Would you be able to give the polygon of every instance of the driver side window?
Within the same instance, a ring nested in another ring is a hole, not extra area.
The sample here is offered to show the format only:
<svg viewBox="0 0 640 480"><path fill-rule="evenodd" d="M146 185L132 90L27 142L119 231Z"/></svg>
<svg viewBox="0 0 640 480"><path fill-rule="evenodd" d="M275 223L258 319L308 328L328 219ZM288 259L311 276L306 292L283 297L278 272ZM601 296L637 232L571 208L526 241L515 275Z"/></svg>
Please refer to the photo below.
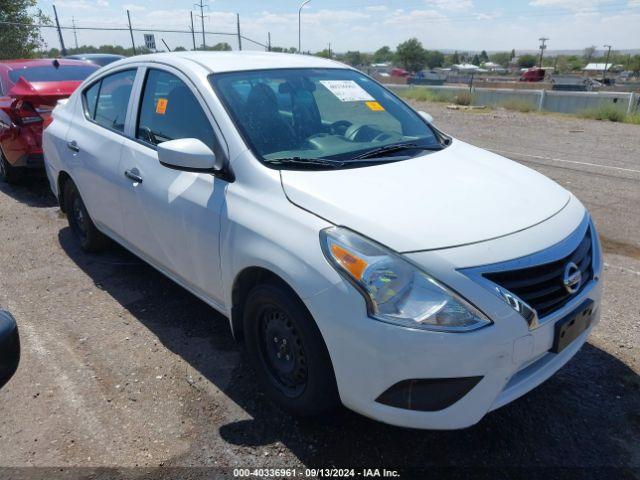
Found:
<svg viewBox="0 0 640 480"><path fill-rule="evenodd" d="M147 74L141 106L136 136L139 139L154 146L165 141L186 138L195 138L200 140L217 153L216 148L215 134L209 120L193 93L182 80L170 73L162 70L150 69Z"/></svg>

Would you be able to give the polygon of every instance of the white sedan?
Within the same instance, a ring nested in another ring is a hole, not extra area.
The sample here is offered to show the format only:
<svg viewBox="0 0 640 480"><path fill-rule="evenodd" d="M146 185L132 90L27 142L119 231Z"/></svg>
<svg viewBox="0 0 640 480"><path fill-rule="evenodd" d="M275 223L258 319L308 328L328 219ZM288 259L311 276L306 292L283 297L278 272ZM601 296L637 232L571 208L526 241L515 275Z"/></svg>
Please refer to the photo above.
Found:
<svg viewBox="0 0 640 480"><path fill-rule="evenodd" d="M598 237L588 212L574 195L535 171L446 135L433 126L429 115L417 112L371 78L334 61L309 56L248 52L184 52L138 56L111 64L87 79L65 103L58 106L44 135L45 166L51 187L84 251L95 252L115 240L228 317L234 337L243 342L264 389L282 408L299 415L318 415L342 404L369 417L400 426L441 429L463 428L479 421L485 414L521 396L551 376L578 351L600 317L601 257Z"/></svg>

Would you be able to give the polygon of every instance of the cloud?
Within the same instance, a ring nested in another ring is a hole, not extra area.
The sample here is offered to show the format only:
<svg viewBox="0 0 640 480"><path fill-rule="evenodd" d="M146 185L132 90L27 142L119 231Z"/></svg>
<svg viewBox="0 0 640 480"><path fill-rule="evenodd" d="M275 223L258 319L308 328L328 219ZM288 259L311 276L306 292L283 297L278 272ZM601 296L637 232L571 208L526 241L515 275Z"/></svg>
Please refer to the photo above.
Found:
<svg viewBox="0 0 640 480"><path fill-rule="evenodd" d="M533 0L528 4L535 7L551 7L562 8L575 11L594 10L601 4L606 3L604 0Z"/></svg>
<svg viewBox="0 0 640 480"><path fill-rule="evenodd" d="M131 4L125 4L121 6L124 10L128 10L132 12L141 12L146 10L146 7L141 5Z"/></svg>
<svg viewBox="0 0 640 480"><path fill-rule="evenodd" d="M427 6L432 6L439 9L449 11L460 11L469 10L473 8L474 4L472 0L426 0Z"/></svg>
<svg viewBox="0 0 640 480"><path fill-rule="evenodd" d="M383 12L388 10L388 7L384 5L375 5L373 6L368 6L364 8L365 11L372 12ZM629 0L631 1L633 0Z"/></svg>

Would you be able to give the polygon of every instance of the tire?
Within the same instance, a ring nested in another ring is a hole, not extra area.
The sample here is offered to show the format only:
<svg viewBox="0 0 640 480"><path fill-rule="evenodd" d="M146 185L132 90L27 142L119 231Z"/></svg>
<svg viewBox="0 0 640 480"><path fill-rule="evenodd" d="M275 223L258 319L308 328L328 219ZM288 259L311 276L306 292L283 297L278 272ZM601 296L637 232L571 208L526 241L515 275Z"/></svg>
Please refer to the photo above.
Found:
<svg viewBox="0 0 640 480"><path fill-rule="evenodd" d="M82 249L86 252L97 252L102 250L109 245L109 239L96 228L75 185L71 180L67 180L64 186L64 197L65 209L68 221L72 231L79 242Z"/></svg>
<svg viewBox="0 0 640 480"><path fill-rule="evenodd" d="M245 344L249 359L257 373L267 395L284 410L296 416L311 417L330 412L340 405L334 373L328 352L320 332L314 320L302 302L288 287L275 282L256 286L250 291L243 309L243 324Z"/></svg>
<svg viewBox="0 0 640 480"><path fill-rule="evenodd" d="M1 150L0 151L0 179L5 182L10 184L14 184L18 182L22 177L22 172L20 169L9 164Z"/></svg>

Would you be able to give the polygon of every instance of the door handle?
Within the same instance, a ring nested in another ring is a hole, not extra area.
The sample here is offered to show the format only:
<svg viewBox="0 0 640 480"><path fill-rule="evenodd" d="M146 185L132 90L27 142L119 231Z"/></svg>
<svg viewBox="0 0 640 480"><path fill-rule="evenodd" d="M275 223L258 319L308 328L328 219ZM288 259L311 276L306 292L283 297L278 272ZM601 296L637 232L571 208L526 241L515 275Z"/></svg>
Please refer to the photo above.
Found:
<svg viewBox="0 0 640 480"><path fill-rule="evenodd" d="M134 169L124 171L124 174L126 177L137 183L142 183L143 181L142 177L138 174L140 173L138 169L136 168L132 168Z"/></svg>
<svg viewBox="0 0 640 480"><path fill-rule="evenodd" d="M76 141L74 140L67 143L67 147L74 152L77 153L81 150L80 149Z"/></svg>

